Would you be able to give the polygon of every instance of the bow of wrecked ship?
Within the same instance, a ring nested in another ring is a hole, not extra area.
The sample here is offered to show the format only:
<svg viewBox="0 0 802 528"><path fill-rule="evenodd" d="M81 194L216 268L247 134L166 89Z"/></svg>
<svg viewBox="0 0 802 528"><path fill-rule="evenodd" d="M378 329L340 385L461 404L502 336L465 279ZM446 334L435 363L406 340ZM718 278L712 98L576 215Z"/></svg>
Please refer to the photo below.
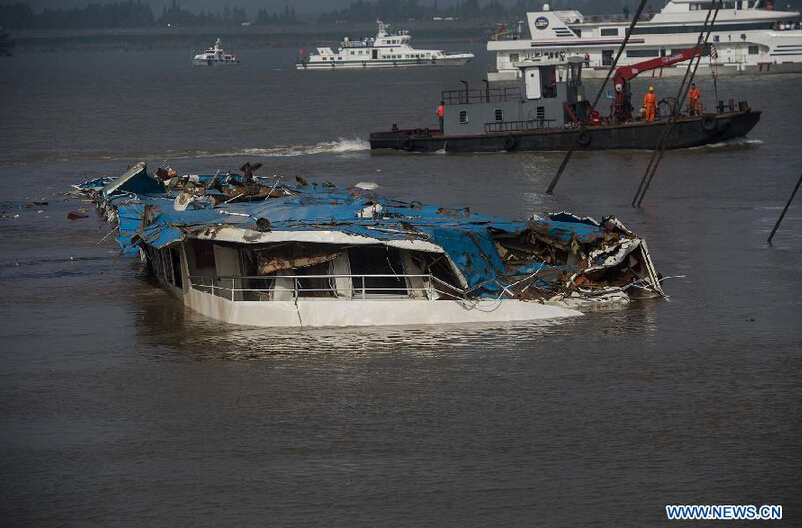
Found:
<svg viewBox="0 0 802 528"><path fill-rule="evenodd" d="M163 168L149 175L146 164L141 162L118 178L95 179L75 187L93 198L100 212L117 225L117 240L123 255L142 256L164 287L191 308L209 317L231 323L258 326L330 326L455 323L533 320L575 316L585 307L663 295L659 279L644 241L611 216L599 222L562 212L518 220L478 214L465 210L390 200L367 188L337 188L327 181L311 184L300 177L292 184L253 175L258 166L245 165L239 173L182 176Z"/></svg>

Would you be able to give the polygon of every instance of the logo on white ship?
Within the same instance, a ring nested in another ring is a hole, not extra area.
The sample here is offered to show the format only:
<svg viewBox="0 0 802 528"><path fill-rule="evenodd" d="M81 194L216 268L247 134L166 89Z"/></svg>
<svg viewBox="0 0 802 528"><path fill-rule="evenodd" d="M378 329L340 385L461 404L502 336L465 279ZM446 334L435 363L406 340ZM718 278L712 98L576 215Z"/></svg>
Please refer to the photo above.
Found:
<svg viewBox="0 0 802 528"><path fill-rule="evenodd" d="M536 19L534 24L536 29L541 30L542 30L546 29L549 25L549 21L547 17L545 17L541 16Z"/></svg>

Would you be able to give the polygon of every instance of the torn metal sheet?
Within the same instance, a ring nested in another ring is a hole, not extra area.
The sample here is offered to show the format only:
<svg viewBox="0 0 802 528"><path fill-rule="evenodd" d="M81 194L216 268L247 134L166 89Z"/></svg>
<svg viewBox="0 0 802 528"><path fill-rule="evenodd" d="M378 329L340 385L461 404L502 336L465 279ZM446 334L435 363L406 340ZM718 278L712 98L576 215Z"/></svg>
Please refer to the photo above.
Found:
<svg viewBox="0 0 802 528"><path fill-rule="evenodd" d="M332 261L342 254L343 251L319 248L311 248L306 247L300 248L295 244L282 246L268 250L255 250L259 275L267 275L282 270L286 270L296 268L301 268Z"/></svg>
<svg viewBox="0 0 802 528"><path fill-rule="evenodd" d="M104 186L101 193L108 196L117 191L122 191L137 194L149 194L154 195L164 192L164 187L160 180L148 174L146 170L147 166L143 161L133 166L122 175Z"/></svg>

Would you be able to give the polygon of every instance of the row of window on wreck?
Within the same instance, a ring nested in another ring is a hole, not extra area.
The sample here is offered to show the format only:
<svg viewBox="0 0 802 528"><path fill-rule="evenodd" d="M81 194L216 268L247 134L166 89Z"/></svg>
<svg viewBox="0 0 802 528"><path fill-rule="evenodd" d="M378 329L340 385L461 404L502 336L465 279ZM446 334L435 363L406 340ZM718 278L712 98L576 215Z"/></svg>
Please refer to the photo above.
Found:
<svg viewBox="0 0 802 528"><path fill-rule="evenodd" d="M297 289L297 297L320 298L344 298L400 296L425 298L436 289L441 291L434 298L459 296L458 282L445 255L425 252L403 250L382 245L363 245L347 247L327 244L311 244L293 243L248 247L216 243L198 239L188 241L185 247L189 279L187 286L226 297L232 296L237 300L292 300ZM181 276L181 247L174 246L158 250L147 247L148 261L156 277L182 290L186 277ZM429 284L428 275L436 278L436 284Z"/></svg>
<svg viewBox="0 0 802 528"><path fill-rule="evenodd" d="M347 298L400 296L415 298L455 298L463 296L458 279L446 254L401 249L380 245L345 246L341 245L290 242L281 244L244 246L190 238L183 247L175 246L158 250L148 247L146 251L153 271L163 281L179 289L192 288L236 300L292 300L295 296L317 298ZM576 263L577 254L545 242L529 231L518 233L494 232L495 247L508 272L536 262L554 266ZM187 260L182 263L182 253Z"/></svg>

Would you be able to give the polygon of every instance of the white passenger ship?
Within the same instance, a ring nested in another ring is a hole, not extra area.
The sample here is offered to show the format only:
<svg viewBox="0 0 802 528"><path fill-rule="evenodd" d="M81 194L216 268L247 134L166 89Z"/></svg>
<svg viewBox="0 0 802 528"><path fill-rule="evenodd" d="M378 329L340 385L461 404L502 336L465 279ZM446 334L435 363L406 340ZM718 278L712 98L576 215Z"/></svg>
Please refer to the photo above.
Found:
<svg viewBox="0 0 802 528"><path fill-rule="evenodd" d="M496 53L496 65L488 73L488 81L514 80L521 72L513 64L526 59L541 57L560 58L577 54L588 60L583 74L587 77L604 77L625 37L625 33L631 22L628 15L585 16L574 10L551 11L546 3L542 11L526 13L531 38L527 40L513 32L500 32L498 37L488 42L487 49ZM717 17L710 40L716 52L701 61L699 73L703 74L713 68L720 74L802 72L802 32L799 12L775 10L770 2L760 0L738 1L724 1ZM644 13L634 30L619 64L628 65L648 58L671 55L676 50L689 48L695 45L712 2L693 0L669 0L659 13ZM686 68L679 66L654 71L654 76L683 75Z"/></svg>
<svg viewBox="0 0 802 528"><path fill-rule="evenodd" d="M462 66L475 57L470 52L447 53L442 50L416 49L410 45L411 37L407 31L400 31L394 34L387 33L389 25L377 20L378 27L377 36L354 41L346 37L335 52L331 47L317 47L317 53L306 54L297 61L296 68L300 70L309 69L351 69L418 66Z"/></svg>
<svg viewBox="0 0 802 528"><path fill-rule="evenodd" d="M235 55L222 49L221 44L221 40L218 38L213 46L201 53L195 55L193 59L193 64L199 66L230 65L239 64L239 58Z"/></svg>

